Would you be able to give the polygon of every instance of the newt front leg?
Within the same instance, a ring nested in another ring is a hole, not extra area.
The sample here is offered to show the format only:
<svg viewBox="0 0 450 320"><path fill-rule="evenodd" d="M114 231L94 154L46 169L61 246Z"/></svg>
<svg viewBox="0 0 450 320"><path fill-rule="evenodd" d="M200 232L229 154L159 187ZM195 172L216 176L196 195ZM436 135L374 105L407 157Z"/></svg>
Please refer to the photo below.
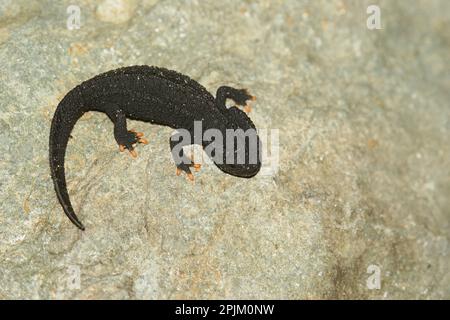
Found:
<svg viewBox="0 0 450 320"><path fill-rule="evenodd" d="M235 105L243 106L244 111L248 114L251 110L251 106L246 101L255 101L256 97L251 95L246 89L237 89L227 86L223 86L219 87L216 93L216 106L222 110L226 110L226 99L231 99L237 104Z"/></svg>
<svg viewBox="0 0 450 320"><path fill-rule="evenodd" d="M186 139L182 139L180 143L180 135L176 133L170 137L169 141L171 153L176 166L176 175L179 176L183 172L185 172L189 180L194 181L194 176L191 171L191 167L193 167L197 173L200 169L201 165L194 162L192 157L190 158L187 157L184 152L183 147L191 144L191 141L187 141Z"/></svg>

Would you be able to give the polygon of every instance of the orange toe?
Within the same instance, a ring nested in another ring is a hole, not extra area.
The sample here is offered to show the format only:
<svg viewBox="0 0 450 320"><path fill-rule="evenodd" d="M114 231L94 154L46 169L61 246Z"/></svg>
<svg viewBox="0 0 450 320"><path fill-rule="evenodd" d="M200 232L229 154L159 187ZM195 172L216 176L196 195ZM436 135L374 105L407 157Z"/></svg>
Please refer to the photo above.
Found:
<svg viewBox="0 0 450 320"><path fill-rule="evenodd" d="M137 158L137 153L134 149L129 151L131 156L134 158Z"/></svg>
<svg viewBox="0 0 450 320"><path fill-rule="evenodd" d="M143 138L140 138L139 140L138 138L138 142L142 144L148 144L149 143L147 139Z"/></svg>

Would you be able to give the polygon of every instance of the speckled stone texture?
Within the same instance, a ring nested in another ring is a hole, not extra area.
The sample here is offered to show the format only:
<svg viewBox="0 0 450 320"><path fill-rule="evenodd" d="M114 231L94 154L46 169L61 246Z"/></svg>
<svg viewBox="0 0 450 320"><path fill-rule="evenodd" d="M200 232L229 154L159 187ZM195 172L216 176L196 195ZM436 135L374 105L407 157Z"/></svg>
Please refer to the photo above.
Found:
<svg viewBox="0 0 450 320"><path fill-rule="evenodd" d="M119 1L76 1L81 11L81 28L67 30L69 1L2 0L0 10L0 298L56 299L84 298L127 299L226 298L339 299L450 298L450 107L450 77L447 66L450 59L450 1L376 1L381 9L382 30L367 30L367 8L373 1ZM170 129L132 121L130 126L146 133L151 144L138 147L139 158L135 160L119 152L112 133L112 123L102 114L88 114L79 121L72 135L66 158L68 186L74 208L88 229L83 233L74 227L63 213L53 189L48 162L48 137L51 119L58 102L75 85L99 73L122 66L139 64L162 66L188 74L214 93L219 85L246 87L258 97L250 116L258 128L279 129L279 171L273 175L259 175L249 180L226 175L213 166L204 166L193 184L175 175L168 144ZM375 290L372 285L378 269L382 286Z"/></svg>

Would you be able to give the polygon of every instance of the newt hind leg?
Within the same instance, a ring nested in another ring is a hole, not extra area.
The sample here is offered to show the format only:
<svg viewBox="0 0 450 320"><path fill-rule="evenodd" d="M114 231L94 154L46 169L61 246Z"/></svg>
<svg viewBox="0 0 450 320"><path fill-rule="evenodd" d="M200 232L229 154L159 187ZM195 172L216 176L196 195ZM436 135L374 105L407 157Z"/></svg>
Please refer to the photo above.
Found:
<svg viewBox="0 0 450 320"><path fill-rule="evenodd" d="M122 152L128 150L131 156L135 158L137 157L137 153L134 148L136 144L148 144L148 140L143 137L145 135L141 132L137 132L133 129L129 130L127 128L126 121L126 117L122 110L119 109L109 114L108 115L114 123L114 135L115 139L119 146L119 150Z"/></svg>
<svg viewBox="0 0 450 320"><path fill-rule="evenodd" d="M116 140L119 145L119 150L122 152L126 150L130 152L131 156L135 158L137 157L137 153L134 148L136 144L148 144L148 140L142 137L145 135L141 132L137 132L133 129L126 131L126 133L121 134L117 136L115 136Z"/></svg>

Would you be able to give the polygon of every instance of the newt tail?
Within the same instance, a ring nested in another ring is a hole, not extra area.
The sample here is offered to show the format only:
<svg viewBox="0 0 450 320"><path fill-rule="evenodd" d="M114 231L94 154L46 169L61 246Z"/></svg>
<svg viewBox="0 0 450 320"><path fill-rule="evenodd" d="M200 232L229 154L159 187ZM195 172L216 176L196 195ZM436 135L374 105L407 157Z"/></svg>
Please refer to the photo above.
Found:
<svg viewBox="0 0 450 320"><path fill-rule="evenodd" d="M68 93L59 104L54 115L51 126L49 140L49 153L51 176L54 182L54 187L59 201L62 206L65 213L70 220L81 230L85 230L84 226L75 214L68 194L65 176L64 159L67 146L70 134L77 121L84 113L84 107L77 87Z"/></svg>

